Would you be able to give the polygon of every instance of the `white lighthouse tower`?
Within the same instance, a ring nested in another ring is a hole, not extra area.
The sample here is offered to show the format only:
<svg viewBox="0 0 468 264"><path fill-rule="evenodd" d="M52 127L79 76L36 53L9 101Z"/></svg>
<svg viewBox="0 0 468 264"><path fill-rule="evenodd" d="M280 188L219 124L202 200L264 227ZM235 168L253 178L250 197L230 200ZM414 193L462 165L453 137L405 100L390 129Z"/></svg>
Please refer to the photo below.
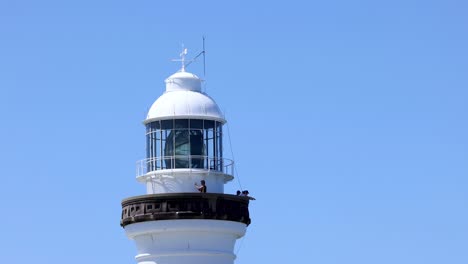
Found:
<svg viewBox="0 0 468 264"><path fill-rule="evenodd" d="M136 261L140 264L232 264L236 256L233 252L236 240L244 235L250 222L248 207L249 198L224 193L224 185L233 179L233 161L223 157L223 126L226 121L215 101L201 90L201 80L195 75L185 71L185 61L186 49L181 53L182 69L166 79L166 91L153 103L144 122L146 129L146 159L137 163L137 181L145 185L147 194L127 198L122 201L121 225L129 238L135 241L137 248ZM206 183L205 192L200 187L202 182Z"/></svg>

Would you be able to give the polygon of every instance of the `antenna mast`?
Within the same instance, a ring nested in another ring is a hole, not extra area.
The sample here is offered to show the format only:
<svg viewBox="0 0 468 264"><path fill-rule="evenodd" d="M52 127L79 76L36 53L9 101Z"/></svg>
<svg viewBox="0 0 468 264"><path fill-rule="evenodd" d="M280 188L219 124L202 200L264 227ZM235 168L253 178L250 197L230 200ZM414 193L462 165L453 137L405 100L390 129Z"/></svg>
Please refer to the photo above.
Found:
<svg viewBox="0 0 468 264"><path fill-rule="evenodd" d="M192 59L190 60L186 63L184 64L183 62L183 66L182 71L185 71L186 66L187 67L199 57L202 55L203 55L203 68L204 78L206 75L206 70L205 47L205 38L204 36L202 37L203 41L203 50L199 53ZM181 55L182 58L182 54L187 54L187 52L185 48ZM185 61L185 56L181 59L184 61ZM182 61L180 60L172 60L175 61Z"/></svg>
<svg viewBox="0 0 468 264"><path fill-rule="evenodd" d="M205 36L202 37L203 41L203 52L202 50L203 56L203 63L204 77L206 77L206 65L205 52L206 54L205 49Z"/></svg>

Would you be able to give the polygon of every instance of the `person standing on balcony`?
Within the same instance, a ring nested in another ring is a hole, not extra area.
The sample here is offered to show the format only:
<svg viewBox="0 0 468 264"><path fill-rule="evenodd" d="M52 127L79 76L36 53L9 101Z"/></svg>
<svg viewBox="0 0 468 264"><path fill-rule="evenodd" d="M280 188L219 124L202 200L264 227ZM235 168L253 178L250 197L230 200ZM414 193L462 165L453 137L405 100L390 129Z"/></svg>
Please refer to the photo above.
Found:
<svg viewBox="0 0 468 264"><path fill-rule="evenodd" d="M199 192L204 193L208 192L207 191L207 189L206 185L205 180L201 180L200 184L201 183L200 187L196 182L195 185L196 189L197 188Z"/></svg>

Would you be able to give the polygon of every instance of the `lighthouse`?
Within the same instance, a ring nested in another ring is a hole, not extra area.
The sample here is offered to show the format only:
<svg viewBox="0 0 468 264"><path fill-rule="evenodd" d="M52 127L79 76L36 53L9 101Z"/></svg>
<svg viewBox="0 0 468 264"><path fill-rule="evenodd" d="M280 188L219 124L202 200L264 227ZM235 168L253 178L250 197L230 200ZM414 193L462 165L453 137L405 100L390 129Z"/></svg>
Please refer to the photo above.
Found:
<svg viewBox="0 0 468 264"><path fill-rule="evenodd" d="M121 224L128 238L135 241L137 250L136 261L140 264L232 264L235 258L234 247L236 240L244 236L250 221L248 206L249 197L224 193L224 185L234 179L234 161L223 157L223 127L226 121L216 102L201 89L202 80L194 74L186 72L185 49L181 54L182 67L179 71L168 77L165 81L166 90L151 106L143 123L146 128L146 158L137 162L136 177L137 181L146 187L146 194L127 198L122 201Z"/></svg>

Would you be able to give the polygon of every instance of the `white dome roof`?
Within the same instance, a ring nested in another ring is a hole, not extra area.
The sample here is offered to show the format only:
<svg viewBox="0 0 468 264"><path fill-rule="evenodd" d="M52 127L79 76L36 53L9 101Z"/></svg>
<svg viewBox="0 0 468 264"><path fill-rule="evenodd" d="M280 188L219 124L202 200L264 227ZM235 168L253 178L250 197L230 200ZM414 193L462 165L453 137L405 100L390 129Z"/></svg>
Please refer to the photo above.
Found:
<svg viewBox="0 0 468 264"><path fill-rule="evenodd" d="M196 119L217 120L215 121L225 122L224 116L214 100L207 95L201 92L201 81L196 75L186 72L178 72L166 79L166 92L155 101L148 112L147 117L144 123L148 123L155 120L189 118Z"/></svg>

